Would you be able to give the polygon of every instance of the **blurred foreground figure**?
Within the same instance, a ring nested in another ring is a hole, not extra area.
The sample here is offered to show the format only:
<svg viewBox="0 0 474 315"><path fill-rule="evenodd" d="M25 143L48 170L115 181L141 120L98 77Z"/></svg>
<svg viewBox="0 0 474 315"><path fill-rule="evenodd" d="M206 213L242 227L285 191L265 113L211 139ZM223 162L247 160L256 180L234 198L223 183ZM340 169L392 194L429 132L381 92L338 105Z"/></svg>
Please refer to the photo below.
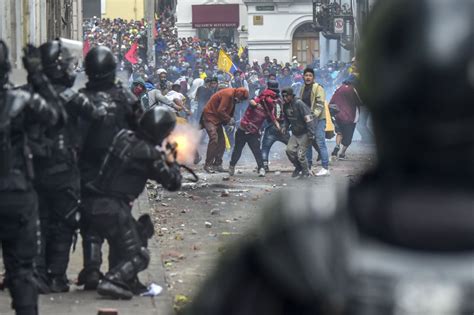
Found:
<svg viewBox="0 0 474 315"><path fill-rule="evenodd" d="M385 0L377 3L365 35L365 45L361 53L361 78L368 92L364 97L373 115L378 145L378 166L350 189L327 192L318 189L282 194L269 205L258 231L257 241L247 241L228 253L216 272L204 286L188 310L189 314L421 314L472 314L474 310L474 136L472 129L474 121L474 35L473 0L440 1L430 0ZM447 40L440 43L439 35Z"/></svg>
<svg viewBox="0 0 474 315"><path fill-rule="evenodd" d="M8 57L8 49L4 42L0 40L0 238L6 274L5 285L9 290L13 300L12 306L17 315L37 315L38 291L33 276L33 261L38 249L38 200L32 184L34 173L32 157L29 140L32 126L38 124L51 126L58 121L58 111L50 105L54 103L53 99L48 100L49 104L37 94L32 94L33 91L53 91L48 81L41 73L41 60L38 50L31 46L25 49L24 65L27 70L30 92L10 89L8 79L11 66Z"/></svg>

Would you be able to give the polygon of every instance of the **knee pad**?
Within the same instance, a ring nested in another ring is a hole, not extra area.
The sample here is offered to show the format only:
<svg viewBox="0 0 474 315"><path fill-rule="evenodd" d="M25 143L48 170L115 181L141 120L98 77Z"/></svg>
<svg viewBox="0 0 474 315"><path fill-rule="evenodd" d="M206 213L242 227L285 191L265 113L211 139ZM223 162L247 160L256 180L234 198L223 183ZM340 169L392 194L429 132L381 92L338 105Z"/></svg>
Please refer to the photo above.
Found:
<svg viewBox="0 0 474 315"><path fill-rule="evenodd" d="M138 253L132 258L132 262L137 273L147 268L150 261L150 255L148 249L142 247Z"/></svg>

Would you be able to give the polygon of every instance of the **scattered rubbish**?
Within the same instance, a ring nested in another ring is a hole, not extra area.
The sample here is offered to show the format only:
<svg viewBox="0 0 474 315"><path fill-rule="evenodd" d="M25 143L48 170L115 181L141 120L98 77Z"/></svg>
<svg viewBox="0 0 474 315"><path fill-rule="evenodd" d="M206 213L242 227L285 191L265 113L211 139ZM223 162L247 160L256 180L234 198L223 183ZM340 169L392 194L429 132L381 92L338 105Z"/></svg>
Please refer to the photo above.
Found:
<svg viewBox="0 0 474 315"><path fill-rule="evenodd" d="M223 190L221 193L221 197L228 197L229 195L229 191L227 190Z"/></svg>
<svg viewBox="0 0 474 315"><path fill-rule="evenodd" d="M153 283L148 286L148 291L141 294L141 296L156 296L160 294L163 290L164 289L160 286L154 283Z"/></svg>
<svg viewBox="0 0 474 315"><path fill-rule="evenodd" d="M211 228L212 227L212 223L208 221L205 222L205 227L207 228Z"/></svg>
<svg viewBox="0 0 474 315"><path fill-rule="evenodd" d="M197 231L193 229L192 228L191 233L194 235L198 234L197 233Z"/></svg>
<svg viewBox="0 0 474 315"><path fill-rule="evenodd" d="M229 181L230 179L230 177L228 176L226 176L221 179L224 181Z"/></svg>
<svg viewBox="0 0 474 315"><path fill-rule="evenodd" d="M275 175L281 175L281 171L277 171L276 170Z"/></svg>
<svg viewBox="0 0 474 315"><path fill-rule="evenodd" d="M221 210L216 208L215 209L211 209L210 214L212 215L216 215L220 214Z"/></svg>
<svg viewBox="0 0 474 315"><path fill-rule="evenodd" d="M160 204L164 207L168 207L169 205L166 203L162 203Z"/></svg>

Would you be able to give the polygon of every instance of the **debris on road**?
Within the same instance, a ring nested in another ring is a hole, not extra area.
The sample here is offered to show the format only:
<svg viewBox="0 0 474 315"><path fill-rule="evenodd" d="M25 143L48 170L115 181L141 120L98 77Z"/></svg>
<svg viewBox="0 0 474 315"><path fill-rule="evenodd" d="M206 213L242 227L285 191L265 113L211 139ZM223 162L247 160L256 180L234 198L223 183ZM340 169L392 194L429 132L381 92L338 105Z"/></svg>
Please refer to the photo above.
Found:
<svg viewBox="0 0 474 315"><path fill-rule="evenodd" d="M208 221L205 222L205 227L207 228L211 228L212 227L212 223Z"/></svg>
<svg viewBox="0 0 474 315"><path fill-rule="evenodd" d="M160 294L163 290L164 289L160 286L154 283L153 283L148 286L148 291L141 294L141 296L156 296Z"/></svg>

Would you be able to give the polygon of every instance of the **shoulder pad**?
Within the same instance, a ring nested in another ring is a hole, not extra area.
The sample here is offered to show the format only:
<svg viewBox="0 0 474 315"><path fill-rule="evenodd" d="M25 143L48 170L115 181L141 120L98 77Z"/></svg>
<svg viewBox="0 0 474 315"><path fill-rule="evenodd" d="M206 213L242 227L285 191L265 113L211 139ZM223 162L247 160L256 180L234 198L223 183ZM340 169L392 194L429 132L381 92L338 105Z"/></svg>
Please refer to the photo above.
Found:
<svg viewBox="0 0 474 315"><path fill-rule="evenodd" d="M32 99L32 95L28 92L23 90L17 89L19 90L12 90L7 93L7 99L9 98L12 103L10 108L9 113L10 118L16 117L25 107Z"/></svg>

